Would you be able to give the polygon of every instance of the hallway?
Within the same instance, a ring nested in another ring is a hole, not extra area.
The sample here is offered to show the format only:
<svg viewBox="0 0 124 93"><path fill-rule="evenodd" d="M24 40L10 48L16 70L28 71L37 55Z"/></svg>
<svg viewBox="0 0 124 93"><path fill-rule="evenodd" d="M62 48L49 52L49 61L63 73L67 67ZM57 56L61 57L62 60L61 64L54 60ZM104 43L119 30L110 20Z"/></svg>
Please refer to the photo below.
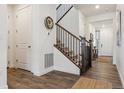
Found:
<svg viewBox="0 0 124 93"><path fill-rule="evenodd" d="M32 75L32 73L24 70L18 69L14 69L10 68L9 70L8 68L8 85L11 90L11 88L14 89L31 89L29 88L38 89L43 89L41 88L49 89L47 88L53 89L57 89L61 88L61 89L65 88L69 88L69 89L76 83L79 78L79 76L74 75L58 71L53 71L48 73L44 75L39 77L37 76ZM114 65L107 63L95 62L94 60L92 68L90 68L88 72L81 76L84 77L100 80L105 81L112 83L112 88L122 88L122 87L119 75L118 76L118 72L115 65Z"/></svg>
<svg viewBox="0 0 124 93"><path fill-rule="evenodd" d="M98 62L94 61L92 67L86 72L88 73L86 73L82 76L95 79L100 80L107 81L111 83L112 83L112 88L116 89L117 88L122 88L122 86L118 71L117 70L116 66L109 63Z"/></svg>
<svg viewBox="0 0 124 93"><path fill-rule="evenodd" d="M109 56L99 56L96 60L97 62L104 63L112 64L112 60L113 58Z"/></svg>

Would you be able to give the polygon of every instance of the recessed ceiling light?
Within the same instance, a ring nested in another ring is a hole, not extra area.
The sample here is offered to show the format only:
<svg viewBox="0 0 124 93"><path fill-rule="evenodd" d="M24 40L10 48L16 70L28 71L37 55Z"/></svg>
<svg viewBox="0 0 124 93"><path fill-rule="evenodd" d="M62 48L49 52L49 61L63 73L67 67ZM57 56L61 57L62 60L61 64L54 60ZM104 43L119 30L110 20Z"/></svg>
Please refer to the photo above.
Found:
<svg viewBox="0 0 124 93"><path fill-rule="evenodd" d="M100 5L96 5L95 8L98 9L100 8Z"/></svg>

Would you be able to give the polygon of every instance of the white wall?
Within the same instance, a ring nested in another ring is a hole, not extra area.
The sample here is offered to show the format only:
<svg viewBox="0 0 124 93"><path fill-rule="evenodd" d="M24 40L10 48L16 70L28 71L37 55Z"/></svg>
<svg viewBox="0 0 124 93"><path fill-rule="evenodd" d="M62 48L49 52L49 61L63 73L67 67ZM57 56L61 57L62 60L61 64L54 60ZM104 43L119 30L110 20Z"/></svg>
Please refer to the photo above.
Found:
<svg viewBox="0 0 124 93"><path fill-rule="evenodd" d="M73 34L77 36L78 37L80 36L78 35L84 36L85 30L85 17L80 10L74 7L63 17L63 19L58 23Z"/></svg>
<svg viewBox="0 0 124 93"><path fill-rule="evenodd" d="M92 31L91 32L92 27L90 23L88 21L86 17L86 21L85 30L85 36L88 41L90 38L90 34Z"/></svg>
<svg viewBox="0 0 124 93"><path fill-rule="evenodd" d="M122 3L121 5L117 5L117 9L121 10L121 27L122 35L121 33L122 36L121 41L122 39L121 44L122 45L118 47L116 44L114 51L115 49L116 55L113 57L117 58L115 59L116 61L117 69L118 69L121 79L123 86L124 88L124 6ZM117 30L116 31L117 33ZM116 40L115 41L116 43Z"/></svg>
<svg viewBox="0 0 124 93"><path fill-rule="evenodd" d="M86 17L82 14L80 10L79 11L79 35L83 37L84 37L86 32L85 31L85 27L86 25L85 20L86 22Z"/></svg>
<svg viewBox="0 0 124 93"><path fill-rule="evenodd" d="M43 4L45 5L32 5L33 7L33 22L32 20L33 24L33 35L32 42L33 40L32 47L32 72L36 75L42 75L48 72L49 71L53 70L53 67L51 67L47 69L44 68L44 55L46 54L53 53L53 49L55 34L55 26L54 24L54 28L51 30L46 29L45 25L44 24L44 20L47 16L51 16L53 19L55 24L56 20L56 17L55 19L56 13L56 5L51 5L47 4L49 5ZM49 35L48 36L48 31L51 34Z"/></svg>
<svg viewBox="0 0 124 93"><path fill-rule="evenodd" d="M114 40L113 45L113 64L117 64L115 63L119 61L117 60L119 56L118 49L120 47L117 47L117 42L116 37L117 39L116 35L117 37L117 33L116 20L116 15L113 20L113 38L114 38L113 42ZM118 55L118 56L117 57L117 55Z"/></svg>
<svg viewBox="0 0 124 93"><path fill-rule="evenodd" d="M67 72L65 73L70 73L78 75L80 75L80 69L76 66L75 65L74 63L73 63L58 50L59 49L54 48L54 69L60 71Z"/></svg>
<svg viewBox="0 0 124 93"><path fill-rule="evenodd" d="M79 11L75 8L73 7L63 18L63 19L58 23L73 34L77 36L78 38L79 34Z"/></svg>
<svg viewBox="0 0 124 93"><path fill-rule="evenodd" d="M8 37L7 39L8 33L7 32L8 28L7 23L7 6L5 5L0 5L0 11L3 13L0 13L0 88L7 88L7 50L8 44L7 46Z"/></svg>

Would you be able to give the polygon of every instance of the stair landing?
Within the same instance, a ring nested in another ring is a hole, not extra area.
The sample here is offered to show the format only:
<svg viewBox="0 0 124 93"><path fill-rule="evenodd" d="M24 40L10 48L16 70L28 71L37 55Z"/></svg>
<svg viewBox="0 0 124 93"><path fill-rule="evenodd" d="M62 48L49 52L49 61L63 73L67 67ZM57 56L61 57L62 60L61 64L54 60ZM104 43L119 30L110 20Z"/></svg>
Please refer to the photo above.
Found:
<svg viewBox="0 0 124 93"><path fill-rule="evenodd" d="M72 88L75 89L112 89L112 83L106 82L108 81L103 81L89 78L81 77L74 85Z"/></svg>

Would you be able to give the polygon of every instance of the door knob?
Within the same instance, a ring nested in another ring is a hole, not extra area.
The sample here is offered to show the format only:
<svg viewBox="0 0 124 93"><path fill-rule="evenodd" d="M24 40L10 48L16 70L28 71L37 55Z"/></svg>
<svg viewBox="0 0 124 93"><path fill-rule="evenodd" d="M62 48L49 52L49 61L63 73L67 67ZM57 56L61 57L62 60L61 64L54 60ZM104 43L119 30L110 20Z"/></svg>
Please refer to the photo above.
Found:
<svg viewBox="0 0 124 93"><path fill-rule="evenodd" d="M15 46L18 47L18 45Z"/></svg>
<svg viewBox="0 0 124 93"><path fill-rule="evenodd" d="M31 46L28 46L28 48L31 48Z"/></svg>

